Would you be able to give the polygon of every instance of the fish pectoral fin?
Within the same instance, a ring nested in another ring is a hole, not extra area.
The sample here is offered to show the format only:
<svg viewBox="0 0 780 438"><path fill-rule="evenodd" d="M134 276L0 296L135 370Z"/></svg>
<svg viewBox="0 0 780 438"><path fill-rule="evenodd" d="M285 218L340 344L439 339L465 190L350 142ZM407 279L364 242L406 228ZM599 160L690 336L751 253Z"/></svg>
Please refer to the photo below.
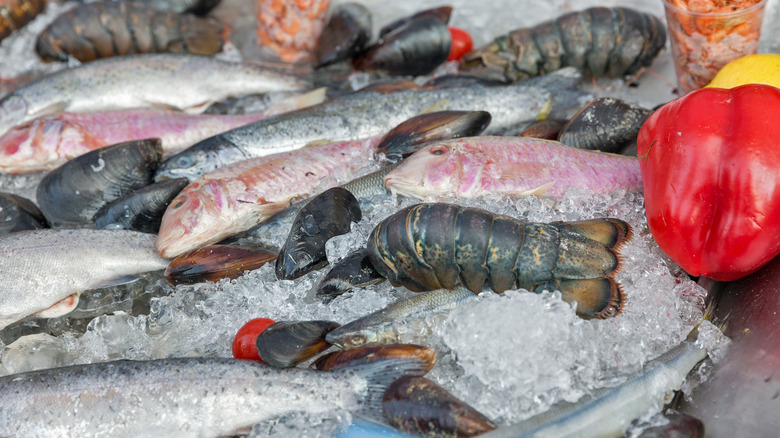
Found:
<svg viewBox="0 0 780 438"><path fill-rule="evenodd" d="M131 275L121 275L104 281L98 284L90 289L97 289L110 287L122 285L131 283L138 280L138 277Z"/></svg>
<svg viewBox="0 0 780 438"><path fill-rule="evenodd" d="M327 99L326 90L327 92L327 87L321 87L309 92L299 96L294 99L295 103L295 107L298 109L304 108L316 105L323 102Z"/></svg>
<svg viewBox="0 0 780 438"><path fill-rule="evenodd" d="M308 143L303 146L304 147L321 146L319 145L331 144L335 142L330 140L324 139L319 139Z"/></svg>
<svg viewBox="0 0 780 438"><path fill-rule="evenodd" d="M551 182L547 183L535 188L523 191L519 193L519 196L530 196L528 195L540 196L544 195L548 190L554 186L555 180Z"/></svg>
<svg viewBox="0 0 780 438"><path fill-rule="evenodd" d="M65 315L71 312L77 307L79 300L79 293L74 293L55 303L49 307L33 314L30 318L53 318Z"/></svg>
<svg viewBox="0 0 780 438"><path fill-rule="evenodd" d="M57 114L64 112L68 106L68 103L64 102L56 102L43 108L35 113L35 116L39 117L41 116Z"/></svg>

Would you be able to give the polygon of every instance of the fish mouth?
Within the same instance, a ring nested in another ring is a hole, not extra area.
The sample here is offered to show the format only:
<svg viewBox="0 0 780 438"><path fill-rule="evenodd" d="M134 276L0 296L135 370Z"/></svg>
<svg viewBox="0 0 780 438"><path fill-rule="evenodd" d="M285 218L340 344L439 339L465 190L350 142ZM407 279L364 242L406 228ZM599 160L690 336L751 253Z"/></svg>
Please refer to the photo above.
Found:
<svg viewBox="0 0 780 438"><path fill-rule="evenodd" d="M164 230L161 228L156 241L156 249L159 255L165 258L172 258L186 251L184 247L181 243L186 232L183 227L176 227L169 230Z"/></svg>
<svg viewBox="0 0 780 438"><path fill-rule="evenodd" d="M415 198L422 200L423 196L415 189L417 186L402 179L389 177L385 179L384 185L390 192L393 197L399 196Z"/></svg>

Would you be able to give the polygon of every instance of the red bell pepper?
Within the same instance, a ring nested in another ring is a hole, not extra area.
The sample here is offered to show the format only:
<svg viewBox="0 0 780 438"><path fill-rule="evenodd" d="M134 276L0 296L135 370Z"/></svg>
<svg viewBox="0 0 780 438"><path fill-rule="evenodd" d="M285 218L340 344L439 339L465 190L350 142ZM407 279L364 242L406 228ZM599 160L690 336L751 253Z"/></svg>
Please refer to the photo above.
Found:
<svg viewBox="0 0 780 438"><path fill-rule="evenodd" d="M767 85L749 84L730 89L706 88L692 92L661 107L648 118L640 130L637 141L643 180L646 212L649 228L660 248L692 276L703 276L722 281L736 280L758 270L780 252L780 89Z"/></svg>

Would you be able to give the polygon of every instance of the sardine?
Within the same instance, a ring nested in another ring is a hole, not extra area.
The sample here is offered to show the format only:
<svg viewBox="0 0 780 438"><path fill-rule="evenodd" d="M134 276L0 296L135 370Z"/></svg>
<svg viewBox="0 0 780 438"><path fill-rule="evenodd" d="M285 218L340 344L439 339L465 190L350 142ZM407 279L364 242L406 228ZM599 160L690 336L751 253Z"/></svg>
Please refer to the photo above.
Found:
<svg viewBox="0 0 780 438"><path fill-rule="evenodd" d="M498 133L503 129L546 116L551 111L562 111L581 106L576 102L584 93L576 89L582 76L572 69L564 69L537 80L503 87L489 87L473 86L442 89L404 90L391 93L359 92L328 101L321 104L255 122L206 139L171 157L162 164L156 178L188 177L192 180L203 174L235 162L299 148L309 144L325 141L335 142L380 136L402 122L421 113L444 110L487 111L493 117L486 133Z"/></svg>
<svg viewBox="0 0 780 438"><path fill-rule="evenodd" d="M514 195L536 194L555 197L561 197L569 187L576 186L591 190L597 193L607 193L618 189L639 192L643 189L638 158L579 149L566 146L554 141L522 137L506 137L482 136L441 142L426 146L409 157L398 167L385 177L385 186L393 193L425 200L434 199L473 198L492 193Z"/></svg>
<svg viewBox="0 0 780 438"><path fill-rule="evenodd" d="M74 309L78 302L77 295L70 299L73 294L100 287L136 274L165 269L169 261L158 256L154 250L154 235L124 230L60 229L43 229L0 236L0 330L10 324L52 307L59 302L66 306L54 308L49 317L62 315Z"/></svg>
<svg viewBox="0 0 780 438"><path fill-rule="evenodd" d="M358 413L363 409L377 409L386 386L402 375L423 375L427 365L417 357L409 356L355 367L331 371L318 371L301 368L279 369L254 361L223 358L174 358L144 361L119 361L69 366L0 377L0 436L43 437L66 436L93 437L109 435L113 437L172 437L189 436L206 437L229 436L256 423L296 411L327 412L337 409Z"/></svg>
<svg viewBox="0 0 780 438"><path fill-rule="evenodd" d="M477 295L462 286L451 290L445 289L435 290L397 301L389 306L346 324L328 333L325 338L327 342L345 349L354 348L369 344L390 344L400 342L394 328L401 321L412 319L422 319L431 314L447 310L451 310L476 299Z"/></svg>
<svg viewBox="0 0 780 438"><path fill-rule="evenodd" d="M234 63L221 61L212 57L169 54L148 54L110 58L90 62L71 69L62 70L28 83L0 99L0 134L4 134L12 127L41 116L66 112L84 112L145 107L182 110L191 113L201 113L210 103L232 96L309 88L310 84L305 80L284 72L255 64Z"/></svg>
<svg viewBox="0 0 780 438"><path fill-rule="evenodd" d="M514 425L502 427L480 436L485 438L516 437L622 437L632 421L646 413L654 406L660 405L668 393L679 388L689 372L700 362L707 357L707 351L701 343L697 342L698 330L694 329L683 342L647 364L641 374L616 387L597 389L576 403L559 403L546 412Z"/></svg>

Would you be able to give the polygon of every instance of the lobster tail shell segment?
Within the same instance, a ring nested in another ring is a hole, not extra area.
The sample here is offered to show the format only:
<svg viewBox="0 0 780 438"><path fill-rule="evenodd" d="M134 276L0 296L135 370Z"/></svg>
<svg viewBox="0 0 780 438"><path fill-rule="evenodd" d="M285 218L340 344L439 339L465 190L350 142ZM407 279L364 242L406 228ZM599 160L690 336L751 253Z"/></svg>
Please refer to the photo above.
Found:
<svg viewBox="0 0 780 438"><path fill-rule="evenodd" d="M441 288L451 289L460 283L476 294L487 288L499 293L509 289L522 288L531 291L560 290L565 301L577 303L577 314L584 318L604 318L618 315L623 305L623 292L614 277L621 267L619 250L632 236L631 227L624 221L612 218L550 223L528 223L481 209L443 203L424 203L405 208L379 223L371 233L367 247L369 259L380 274L389 279L394 286L403 286L413 291L428 291Z"/></svg>

